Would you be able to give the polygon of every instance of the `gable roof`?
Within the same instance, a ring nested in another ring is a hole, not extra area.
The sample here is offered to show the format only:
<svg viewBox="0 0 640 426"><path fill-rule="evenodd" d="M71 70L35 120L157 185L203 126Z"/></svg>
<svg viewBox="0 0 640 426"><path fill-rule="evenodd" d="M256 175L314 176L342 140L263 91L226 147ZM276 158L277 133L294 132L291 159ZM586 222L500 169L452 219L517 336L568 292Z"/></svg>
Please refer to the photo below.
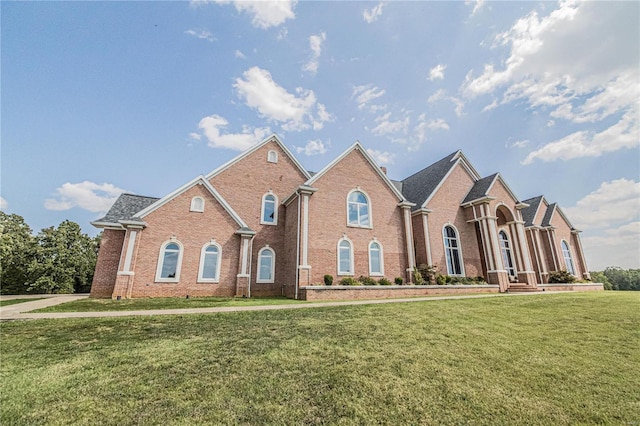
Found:
<svg viewBox="0 0 640 426"><path fill-rule="evenodd" d="M131 221L137 213L160 199L156 197L151 197L141 196L133 194L122 193L108 211L105 216L90 223L93 225L100 228L105 227L121 227L120 221Z"/></svg>
<svg viewBox="0 0 640 426"><path fill-rule="evenodd" d="M257 150L271 141L275 142L290 159L307 179L311 177L308 171L304 169L300 163L286 146L282 142L275 133L256 144L224 164L207 174L205 177L208 180L222 172Z"/></svg>
<svg viewBox="0 0 640 426"><path fill-rule="evenodd" d="M406 199L416 204L413 210L424 207L450 174L457 164L462 164L474 181L480 180L480 176L463 154L461 150L458 150L425 168L408 177L402 181L402 191Z"/></svg>
<svg viewBox="0 0 640 426"><path fill-rule="evenodd" d="M521 210L522 216L525 223L525 227L535 226L534 220L540 207L543 203L544 197L541 195L523 201L523 203L530 205L522 209Z"/></svg>
<svg viewBox="0 0 640 426"><path fill-rule="evenodd" d="M541 226L546 227L551 226L551 220L556 208L557 204L558 203L552 203L548 205L548 206L542 221Z"/></svg>
<svg viewBox="0 0 640 426"><path fill-rule="evenodd" d="M490 189L493 186L494 182L498 176L498 173L488 176L477 181L475 183L461 204L465 204L483 198L487 197Z"/></svg>
<svg viewBox="0 0 640 426"><path fill-rule="evenodd" d="M240 227L249 229L248 226L209 182L202 174L191 181L182 186L166 196L162 198L135 214L132 220L139 220L156 210L179 195L198 184L203 185L229 214Z"/></svg>
<svg viewBox="0 0 640 426"><path fill-rule="evenodd" d="M461 205L470 204L474 202L488 197L495 183L499 181L503 186L507 192L517 204L521 204L518 198L499 173L495 173L495 174L488 176L477 181L471 189L461 204Z"/></svg>
<svg viewBox="0 0 640 426"><path fill-rule="evenodd" d="M348 148L339 156L331 162L320 171L314 174L311 178L306 181L304 185L311 186L319 179L341 161L349 154L354 151L358 151L364 157L374 170L397 197L398 197L399 201L407 201L403 195L376 163L360 143L357 141Z"/></svg>

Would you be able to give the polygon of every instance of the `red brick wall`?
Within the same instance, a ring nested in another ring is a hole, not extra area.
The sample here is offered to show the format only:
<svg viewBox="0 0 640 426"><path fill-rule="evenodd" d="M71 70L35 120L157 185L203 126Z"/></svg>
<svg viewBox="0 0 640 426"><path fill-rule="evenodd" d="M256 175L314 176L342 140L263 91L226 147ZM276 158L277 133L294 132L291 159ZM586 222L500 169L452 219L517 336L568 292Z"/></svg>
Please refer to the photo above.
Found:
<svg viewBox="0 0 640 426"><path fill-rule="evenodd" d="M356 286L352 287L340 288L327 287L323 288L310 288L302 289L302 298L309 301L316 300L335 300L368 299L399 298L408 297L442 295L458 295L465 294L498 293L499 289L497 285L482 286L458 285L460 286L405 286L397 287L393 286L387 287L360 287Z"/></svg>
<svg viewBox="0 0 640 426"><path fill-rule="evenodd" d="M433 211L429 215L428 223L433 261L437 268L439 273L446 275L447 271L444 248L443 231L444 226L449 223L453 224L458 231L461 246L465 272L465 276L472 277L484 274L474 223L467 223L467 214L460 204L475 182L462 166L457 165L430 201L427 207Z"/></svg>
<svg viewBox="0 0 640 426"><path fill-rule="evenodd" d="M125 230L120 230L104 229L101 241L93 280L90 295L93 297L101 298L105 297L110 298L114 288L125 234Z"/></svg>
<svg viewBox="0 0 640 426"><path fill-rule="evenodd" d="M164 297L207 296L233 296L235 292L236 276L239 270L240 246L240 236L234 234L239 226L209 192L201 185L196 185L167 203L144 218L148 225L138 236L138 247L132 268L135 273L131 297ZM163 244L173 236L184 246L179 283L156 283L155 279L160 250ZM222 257L219 283L197 283L202 247L213 239L222 247ZM205 201L204 213L190 212L191 199L195 196L201 196Z"/></svg>
<svg viewBox="0 0 640 426"><path fill-rule="evenodd" d="M561 269L567 269L564 257L562 251L561 241L565 240L570 248L572 258L576 276L580 279L582 279L583 273L588 272L582 270L579 260L578 253L579 249L571 233L571 228L563 218L556 208L556 210L551 221L551 225L555 227L556 242L560 259Z"/></svg>
<svg viewBox="0 0 640 426"><path fill-rule="evenodd" d="M210 182L246 223L257 233L253 241L251 272L251 296L270 295L282 295L282 288L292 276L290 269L295 267L286 261L291 258L285 253L285 208L280 204L299 186L305 182L306 178L296 165L285 153L276 142L271 141L238 161L220 173L211 178ZM274 284L256 283L258 268L258 251L267 244L274 250L276 259L275 272ZM278 215L277 226L260 224L262 196L270 190L278 197ZM267 152L274 149L278 154L278 163L267 163Z"/></svg>
<svg viewBox="0 0 640 426"><path fill-rule="evenodd" d="M298 201L296 197L286 208L285 211L286 216L284 236L285 244L284 252L282 258L285 265L283 273L284 277L283 282L284 292L287 297L293 298L295 294L297 248L296 241L298 233Z"/></svg>
<svg viewBox="0 0 640 426"><path fill-rule="evenodd" d="M412 218L412 224L414 241L414 245L416 257L416 266L423 264L428 264L426 246L424 233L423 218L423 214L415 214Z"/></svg>
<svg viewBox="0 0 640 426"><path fill-rule="evenodd" d="M359 151L354 150L333 167L312 185L319 190L310 197L309 208L309 263L312 267L311 274L311 283L322 283L325 274L333 275L335 284L342 278L338 276L337 265L337 245L344 233L352 241L354 254L354 278L369 275L369 263L368 246L375 236L382 246L384 257L384 276L391 281L397 276L404 277L407 266L406 244L404 240L404 231L402 211L397 205L399 201L397 197ZM351 227L347 226L347 197L349 192L359 186L370 198L370 206L373 229Z"/></svg>

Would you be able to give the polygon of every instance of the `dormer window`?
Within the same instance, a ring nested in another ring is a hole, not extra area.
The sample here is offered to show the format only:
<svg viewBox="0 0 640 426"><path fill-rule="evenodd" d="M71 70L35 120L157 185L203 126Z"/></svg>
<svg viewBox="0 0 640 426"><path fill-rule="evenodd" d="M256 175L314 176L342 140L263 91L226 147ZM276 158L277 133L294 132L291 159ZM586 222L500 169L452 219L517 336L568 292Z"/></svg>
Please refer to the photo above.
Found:
<svg viewBox="0 0 640 426"><path fill-rule="evenodd" d="M204 210L204 199L201 197L197 196L192 198L191 202L190 211L195 212L203 212Z"/></svg>
<svg viewBox="0 0 640 426"><path fill-rule="evenodd" d="M268 150L267 161L270 163L277 163L278 161L278 154L276 151L272 150L270 150L269 152Z"/></svg>

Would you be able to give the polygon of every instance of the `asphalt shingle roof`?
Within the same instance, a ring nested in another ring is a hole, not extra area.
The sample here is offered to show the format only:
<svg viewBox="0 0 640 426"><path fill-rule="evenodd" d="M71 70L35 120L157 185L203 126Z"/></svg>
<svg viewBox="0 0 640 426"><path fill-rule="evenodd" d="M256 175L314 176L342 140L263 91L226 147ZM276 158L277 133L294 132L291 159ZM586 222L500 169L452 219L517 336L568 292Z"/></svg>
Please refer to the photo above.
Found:
<svg viewBox="0 0 640 426"><path fill-rule="evenodd" d="M453 158L457 155L459 151L457 151L408 177L401 182L402 186L402 193L405 198L416 205L412 210L420 209L429 196L431 195L454 165Z"/></svg>
<svg viewBox="0 0 640 426"><path fill-rule="evenodd" d="M462 202L462 204L482 198L486 196L489 189L496 177L497 177L498 173L488 176L477 181L475 183L465 198Z"/></svg>
<svg viewBox="0 0 640 426"><path fill-rule="evenodd" d="M159 198L142 196L131 194L121 194L104 217L95 222L118 223L119 220L137 220L133 217L139 212L160 199Z"/></svg>
<svg viewBox="0 0 640 426"><path fill-rule="evenodd" d="M551 226L550 220L557 205L557 203L553 203L548 206L541 225L542 226L544 227Z"/></svg>
<svg viewBox="0 0 640 426"><path fill-rule="evenodd" d="M525 227L536 225L534 223L536 213L541 202L542 202L543 196L538 196L522 201L526 204L529 204L529 206L521 210L522 216L525 223Z"/></svg>

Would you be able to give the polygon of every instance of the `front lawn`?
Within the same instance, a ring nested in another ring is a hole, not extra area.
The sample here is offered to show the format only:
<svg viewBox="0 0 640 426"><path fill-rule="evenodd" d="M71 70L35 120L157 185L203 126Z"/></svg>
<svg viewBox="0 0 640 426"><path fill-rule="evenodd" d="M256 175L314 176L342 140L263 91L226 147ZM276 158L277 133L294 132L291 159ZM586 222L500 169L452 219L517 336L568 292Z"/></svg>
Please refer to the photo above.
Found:
<svg viewBox="0 0 640 426"><path fill-rule="evenodd" d="M640 294L629 292L594 292L475 299L200 315L49 320L2 323L0 378L1 424L185 424L523 424L637 424L640 411Z"/></svg>
<svg viewBox="0 0 640 426"><path fill-rule="evenodd" d="M211 297L202 297L200 298L149 298L120 300L88 298L65 303L33 311L34 312L80 312L146 310L167 309L203 308L210 307L245 306L277 305L282 304L304 303L306 302L280 297L258 298L233 298Z"/></svg>

